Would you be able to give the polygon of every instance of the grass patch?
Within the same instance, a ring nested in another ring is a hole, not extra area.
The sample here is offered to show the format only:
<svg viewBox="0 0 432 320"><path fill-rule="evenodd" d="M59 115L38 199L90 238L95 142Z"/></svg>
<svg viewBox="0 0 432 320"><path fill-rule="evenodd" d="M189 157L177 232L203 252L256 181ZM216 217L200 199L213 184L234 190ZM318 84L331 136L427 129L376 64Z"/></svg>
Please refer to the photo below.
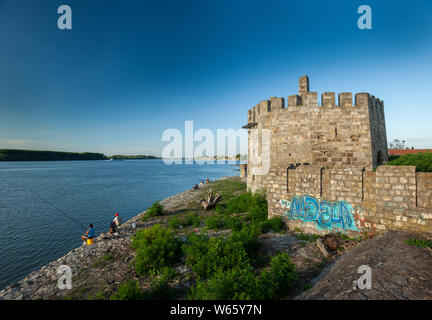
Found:
<svg viewBox="0 0 432 320"><path fill-rule="evenodd" d="M258 218L262 218L264 211L265 213L265 218L267 218L267 201L264 194L260 193L257 193L253 195L249 192L247 192L236 197L227 202L225 208L224 213L228 214L249 212L248 219Z"/></svg>
<svg viewBox="0 0 432 320"><path fill-rule="evenodd" d="M405 241L408 245L421 248L431 248L432 250L432 240L423 239L407 238Z"/></svg>
<svg viewBox="0 0 432 320"><path fill-rule="evenodd" d="M213 182L209 187L210 188L215 192L213 193L220 193L224 202L227 202L234 198L240 193L245 192L247 187L246 183L242 181L239 179L227 179L225 180L221 180Z"/></svg>
<svg viewBox="0 0 432 320"><path fill-rule="evenodd" d="M357 238L352 238L341 232L338 232L337 234L340 238L344 240L351 241L361 242L363 240L362 236L360 236Z"/></svg>
<svg viewBox="0 0 432 320"><path fill-rule="evenodd" d="M177 275L176 271L171 268L164 268L161 273L160 276L152 281L148 290L142 290L138 282L134 280L131 280L120 285L116 293L112 294L110 298L112 300L172 300L176 298L179 291L171 287L169 284Z"/></svg>
<svg viewBox="0 0 432 320"><path fill-rule="evenodd" d="M205 221L206 227L211 230L221 230L226 228L228 224L228 220L225 216L221 215L213 215L204 220Z"/></svg>
<svg viewBox="0 0 432 320"><path fill-rule="evenodd" d="M171 228L187 227L191 226L195 227L199 227L201 224L201 220L200 216L196 213L190 211L184 214L178 214L169 219L168 223Z"/></svg>
<svg viewBox="0 0 432 320"><path fill-rule="evenodd" d="M143 298L143 294L138 282L134 280L130 280L120 285L117 291L117 292L112 295L111 294L110 300L140 300Z"/></svg>
<svg viewBox="0 0 432 320"><path fill-rule="evenodd" d="M308 242L314 242L321 236L314 234L306 234L299 232L301 233L295 233L294 235L297 239L302 240Z"/></svg>
<svg viewBox="0 0 432 320"><path fill-rule="evenodd" d="M97 259L92 265L93 268L97 268L100 267L106 262L114 260L114 256L111 254L105 254L105 255Z"/></svg>
<svg viewBox="0 0 432 320"><path fill-rule="evenodd" d="M104 285L103 288L102 288L92 295L89 296L88 300L106 300L107 296L106 298L105 290L106 288Z"/></svg>

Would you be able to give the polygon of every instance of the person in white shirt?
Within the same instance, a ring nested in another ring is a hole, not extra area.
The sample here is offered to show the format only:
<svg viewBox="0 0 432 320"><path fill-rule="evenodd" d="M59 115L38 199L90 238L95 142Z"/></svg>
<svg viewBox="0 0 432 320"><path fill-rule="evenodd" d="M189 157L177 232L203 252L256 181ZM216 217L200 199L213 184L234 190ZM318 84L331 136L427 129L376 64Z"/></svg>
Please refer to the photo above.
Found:
<svg viewBox="0 0 432 320"><path fill-rule="evenodd" d="M117 228L121 225L122 221L118 213L117 214L116 212L115 217L113 221L116 225Z"/></svg>

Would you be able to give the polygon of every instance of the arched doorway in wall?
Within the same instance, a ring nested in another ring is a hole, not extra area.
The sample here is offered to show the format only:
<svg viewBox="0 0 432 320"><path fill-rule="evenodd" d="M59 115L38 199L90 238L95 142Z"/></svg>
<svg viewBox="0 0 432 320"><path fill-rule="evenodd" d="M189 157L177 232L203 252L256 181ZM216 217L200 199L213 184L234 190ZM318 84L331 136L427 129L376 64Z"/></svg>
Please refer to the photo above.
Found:
<svg viewBox="0 0 432 320"><path fill-rule="evenodd" d="M384 160L382 151L378 151L377 158L377 166L378 166L382 165Z"/></svg>

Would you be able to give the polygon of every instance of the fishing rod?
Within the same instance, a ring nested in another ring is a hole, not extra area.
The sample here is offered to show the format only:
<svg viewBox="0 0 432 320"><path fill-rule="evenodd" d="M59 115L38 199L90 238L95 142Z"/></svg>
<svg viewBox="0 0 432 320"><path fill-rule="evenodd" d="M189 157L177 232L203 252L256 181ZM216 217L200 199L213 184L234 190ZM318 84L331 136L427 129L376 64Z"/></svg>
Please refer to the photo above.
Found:
<svg viewBox="0 0 432 320"><path fill-rule="evenodd" d="M26 189L35 195L39 198L43 200L48 204L57 210L65 216L67 217L72 221L81 227L81 228L86 229L87 229L86 227L76 220L67 214L62 210L57 207L51 203L46 199L41 196L32 190L28 188L25 187L25 189Z"/></svg>

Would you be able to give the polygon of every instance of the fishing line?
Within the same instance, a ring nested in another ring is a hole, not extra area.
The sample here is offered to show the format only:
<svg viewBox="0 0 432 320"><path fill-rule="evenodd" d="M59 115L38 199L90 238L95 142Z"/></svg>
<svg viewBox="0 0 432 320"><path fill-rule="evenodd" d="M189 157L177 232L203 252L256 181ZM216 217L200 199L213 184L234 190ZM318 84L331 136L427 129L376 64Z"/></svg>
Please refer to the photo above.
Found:
<svg viewBox="0 0 432 320"><path fill-rule="evenodd" d="M57 210L65 216L69 218L70 220L74 222L82 228L84 229L88 229L79 222L67 214L62 210L55 206L47 200L32 190L28 188L24 187L25 189L29 191L35 195L39 198L43 200L48 204Z"/></svg>

